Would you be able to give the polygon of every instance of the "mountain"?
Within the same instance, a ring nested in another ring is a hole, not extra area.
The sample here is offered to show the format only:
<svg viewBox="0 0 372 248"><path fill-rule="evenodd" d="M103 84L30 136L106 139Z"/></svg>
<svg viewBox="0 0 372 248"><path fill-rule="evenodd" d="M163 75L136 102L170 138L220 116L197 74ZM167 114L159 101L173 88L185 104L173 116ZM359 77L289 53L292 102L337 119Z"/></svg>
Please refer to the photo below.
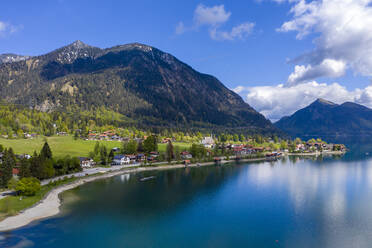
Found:
<svg viewBox="0 0 372 248"><path fill-rule="evenodd" d="M44 111L65 111L71 108L85 110L104 107L124 115L142 125L155 126L166 126L243 128L248 131L257 132L276 132L277 130L268 120L243 101L241 97L227 88L213 76L200 73L171 55L150 46L136 43L116 46L111 48L103 49L87 45L80 41L75 42L46 54L8 63L0 64L0 97L7 102L18 104Z"/></svg>
<svg viewBox="0 0 372 248"><path fill-rule="evenodd" d="M19 55L8 53L6 54L0 54L0 64L7 63L17 62L20 61L25 60L31 57L29 56L25 56Z"/></svg>
<svg viewBox="0 0 372 248"><path fill-rule="evenodd" d="M277 127L294 137L319 137L323 138L330 137L371 136L372 134L372 110L364 106L350 102L346 102L340 105L322 99L318 99L308 106L296 112L292 115L287 117L284 117L274 124Z"/></svg>

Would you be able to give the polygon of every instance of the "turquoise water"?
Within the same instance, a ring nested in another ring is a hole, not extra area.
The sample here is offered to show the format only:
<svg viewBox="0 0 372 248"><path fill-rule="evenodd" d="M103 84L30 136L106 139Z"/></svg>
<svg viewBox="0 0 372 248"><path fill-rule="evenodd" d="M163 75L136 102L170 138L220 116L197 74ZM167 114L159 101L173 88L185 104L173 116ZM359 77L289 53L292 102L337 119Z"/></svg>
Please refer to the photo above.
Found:
<svg viewBox="0 0 372 248"><path fill-rule="evenodd" d="M119 176L86 184L64 194L63 213L58 216L33 223L26 227L13 231L0 234L0 247L169 247L338 247L371 247L372 241L372 156L365 154L366 150L354 148L353 152L342 157L310 159L291 158L275 162L269 162L234 164L226 166L171 170ZM152 180L141 182L137 179L144 176L157 176Z"/></svg>

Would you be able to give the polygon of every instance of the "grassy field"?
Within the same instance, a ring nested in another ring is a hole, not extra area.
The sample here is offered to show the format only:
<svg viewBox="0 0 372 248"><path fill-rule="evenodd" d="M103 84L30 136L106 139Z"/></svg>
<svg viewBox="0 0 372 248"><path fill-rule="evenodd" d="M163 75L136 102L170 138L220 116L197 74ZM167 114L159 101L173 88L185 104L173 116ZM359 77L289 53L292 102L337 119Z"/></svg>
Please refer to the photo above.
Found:
<svg viewBox="0 0 372 248"><path fill-rule="evenodd" d="M54 157L57 158L63 157L67 155L74 156L88 156L89 152L94 150L94 147L97 141L86 141L80 139L76 140L71 136L55 136L51 137L39 137L32 139L6 139L0 138L0 144L6 147L12 147L16 154L28 154L32 155L34 151L40 151L44 143L44 139L47 139L48 143L51 148ZM115 147L121 147L121 142L115 141L98 141L106 146L109 150ZM178 142L174 142L173 145L180 147L181 151L185 150L189 148L191 144L187 143ZM159 144L158 148L160 152L165 152L167 144Z"/></svg>
<svg viewBox="0 0 372 248"><path fill-rule="evenodd" d="M191 145L191 143L175 142L172 143L174 147L177 146L179 147L181 151L187 150ZM165 143L160 143L162 144L158 144L158 148L159 152L165 152L166 150L166 148L167 144Z"/></svg>
<svg viewBox="0 0 372 248"><path fill-rule="evenodd" d="M52 137L45 137L47 140L50 147L55 158L63 157L67 155L74 156L88 156L89 152L94 150L94 147L97 141L86 141L80 139L76 140L71 136L54 136ZM35 150L38 152L40 151L44 143L44 137L40 137L32 139L16 139L12 140L0 138L0 143L5 147L12 147L16 154L24 154L24 153L32 155ZM105 145L106 147L110 149L114 147L121 147L121 142L113 141L100 141L100 143Z"/></svg>

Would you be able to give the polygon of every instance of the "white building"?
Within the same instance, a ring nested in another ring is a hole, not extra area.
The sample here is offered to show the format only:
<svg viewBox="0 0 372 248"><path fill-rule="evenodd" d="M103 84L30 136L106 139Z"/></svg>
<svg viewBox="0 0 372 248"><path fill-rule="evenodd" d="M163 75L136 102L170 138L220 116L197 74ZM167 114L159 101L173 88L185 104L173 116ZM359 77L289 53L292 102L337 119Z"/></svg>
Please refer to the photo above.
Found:
<svg viewBox="0 0 372 248"><path fill-rule="evenodd" d="M215 143L212 137L204 137L201 142L202 145L204 145L204 147L208 148L212 148L215 144Z"/></svg>
<svg viewBox="0 0 372 248"><path fill-rule="evenodd" d="M112 163L112 165L122 165L129 164L130 162L130 158L124 155L116 155L113 160Z"/></svg>
<svg viewBox="0 0 372 248"><path fill-rule="evenodd" d="M90 168L96 164L94 163L93 159L89 158L81 157L79 158L80 160L80 164L82 168Z"/></svg>

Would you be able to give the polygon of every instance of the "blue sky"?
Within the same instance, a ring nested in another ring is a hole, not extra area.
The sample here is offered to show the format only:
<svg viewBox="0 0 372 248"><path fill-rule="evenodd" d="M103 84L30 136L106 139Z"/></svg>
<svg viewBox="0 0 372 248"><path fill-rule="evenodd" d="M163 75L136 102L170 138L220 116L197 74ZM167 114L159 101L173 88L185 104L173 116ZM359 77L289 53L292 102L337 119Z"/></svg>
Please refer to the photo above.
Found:
<svg viewBox="0 0 372 248"><path fill-rule="evenodd" d="M343 44L335 43L335 48L325 41L343 39L349 34L341 32L329 37L329 30L346 24L348 28L359 22L354 16L360 14L368 15L370 10L368 0L341 1L350 4L343 6L345 10L362 7L362 13L354 12L349 18L347 13L335 15L331 13L328 17L319 17L318 13L323 13L332 7L331 3L339 0L316 0L312 1L292 0L191 1L181 1L162 0L156 1L143 0L133 1L63 0L28 1L14 0L3 0L1 4L0 23L0 53L12 53L28 55L36 55L43 54L77 40L103 48L133 42L140 42L153 46L170 53L199 71L214 75L228 87L241 94L244 99L269 118L275 120L304 106L320 96L338 102L349 100L372 107L372 88L370 100L368 93L372 63L368 60L350 55L354 50L347 54L336 50L346 50L353 46L357 49L364 45L354 41ZM370 28L362 25L366 32L362 38L369 39ZM314 19L309 28L303 20ZM328 27L324 27L325 20L333 24ZM278 104L284 102L286 106L278 109ZM362 20L369 24L370 18ZM295 66L300 66L296 72ZM291 99L287 98L288 93Z"/></svg>

